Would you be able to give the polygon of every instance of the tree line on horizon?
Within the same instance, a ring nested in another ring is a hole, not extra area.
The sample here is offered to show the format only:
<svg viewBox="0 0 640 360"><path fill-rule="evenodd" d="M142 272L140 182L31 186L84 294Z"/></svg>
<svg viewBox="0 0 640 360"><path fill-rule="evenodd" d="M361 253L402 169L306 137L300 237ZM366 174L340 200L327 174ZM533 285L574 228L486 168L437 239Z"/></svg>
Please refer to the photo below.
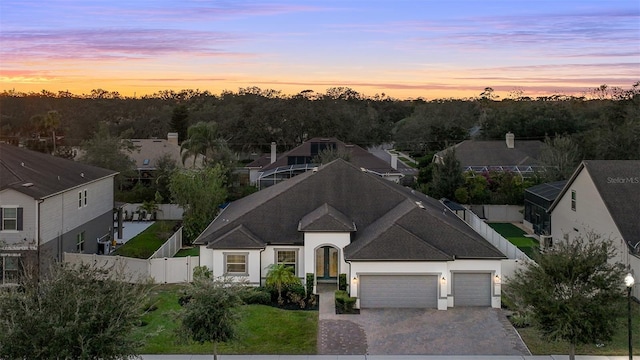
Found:
<svg viewBox="0 0 640 360"><path fill-rule="evenodd" d="M498 99L492 88L486 88L475 98L426 100L422 99L400 100L383 95L367 96L347 87L328 88L324 94L306 90L294 95L285 95L280 91L255 87L241 88L236 92L226 91L218 95L198 90L166 90L138 98L120 96L118 92L97 89L88 94L76 95L65 91L33 93L0 92L0 137L5 140L27 142L39 150L53 153L53 136L60 145L76 145L93 137L102 122L113 135L127 133L133 138L165 138L168 132L179 132L181 141L186 139L188 127L201 122L215 122L220 136L234 152L241 154L268 151L272 141L278 143L278 152L288 150L313 137L332 137L364 147L393 142L398 149L405 150L417 157L424 156L468 138L502 140L507 132L515 133L517 139L543 139L560 135L568 137L579 146L582 158L599 159L640 159L640 81L626 89L603 86L592 89L586 97L559 95L531 98L516 90L506 98Z"/></svg>

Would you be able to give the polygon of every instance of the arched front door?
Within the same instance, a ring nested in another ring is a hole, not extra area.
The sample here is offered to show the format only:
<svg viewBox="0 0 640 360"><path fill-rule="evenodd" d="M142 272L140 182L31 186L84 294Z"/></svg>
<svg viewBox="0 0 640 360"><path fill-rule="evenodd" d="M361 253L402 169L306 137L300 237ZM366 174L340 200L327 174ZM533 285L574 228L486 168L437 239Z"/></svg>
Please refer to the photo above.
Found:
<svg viewBox="0 0 640 360"><path fill-rule="evenodd" d="M338 249L330 246L324 246L316 249L316 277L319 282L332 282L336 281L339 272L338 265Z"/></svg>

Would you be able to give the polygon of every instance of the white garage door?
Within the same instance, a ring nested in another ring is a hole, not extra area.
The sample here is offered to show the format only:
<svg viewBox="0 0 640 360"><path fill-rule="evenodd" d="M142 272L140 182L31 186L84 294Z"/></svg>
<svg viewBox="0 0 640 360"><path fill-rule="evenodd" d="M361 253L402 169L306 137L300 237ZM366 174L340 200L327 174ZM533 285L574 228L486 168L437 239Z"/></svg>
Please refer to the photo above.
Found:
<svg viewBox="0 0 640 360"><path fill-rule="evenodd" d="M453 294L455 307L460 306L472 306L491 307L491 273L454 273Z"/></svg>
<svg viewBox="0 0 640 360"><path fill-rule="evenodd" d="M360 280L359 296L361 308L437 308L438 287L437 276L417 275L361 275Z"/></svg>

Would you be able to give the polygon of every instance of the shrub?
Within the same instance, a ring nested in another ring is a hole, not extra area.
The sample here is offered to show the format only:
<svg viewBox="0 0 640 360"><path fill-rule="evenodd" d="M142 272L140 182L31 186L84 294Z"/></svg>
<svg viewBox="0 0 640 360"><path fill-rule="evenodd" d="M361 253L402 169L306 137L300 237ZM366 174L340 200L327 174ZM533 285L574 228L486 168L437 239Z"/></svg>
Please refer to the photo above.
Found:
<svg viewBox="0 0 640 360"><path fill-rule="evenodd" d="M337 290L335 293L335 299L336 313L343 314L355 313L356 312L354 308L356 301L356 297L350 297L346 291L342 290Z"/></svg>
<svg viewBox="0 0 640 360"><path fill-rule="evenodd" d="M347 279L346 274L342 273L340 274L339 275L339 290L346 291L347 289Z"/></svg>
<svg viewBox="0 0 640 360"><path fill-rule="evenodd" d="M212 271L206 266L198 266L194 268L193 272L193 276L194 280L205 279L211 279L212 277Z"/></svg>
<svg viewBox="0 0 640 360"><path fill-rule="evenodd" d="M315 277L313 273L307 273L306 276L306 293L307 297L311 297L312 294L313 296L313 290Z"/></svg>
<svg viewBox="0 0 640 360"><path fill-rule="evenodd" d="M285 292L287 296L287 297L291 297L291 295L296 295L300 297L305 298L306 296L306 290L304 285L302 285L301 281L297 283L288 284L285 288Z"/></svg>
<svg viewBox="0 0 640 360"><path fill-rule="evenodd" d="M246 304L260 304L267 305L271 304L271 295L269 291L262 287L257 288L248 288L247 290L240 293L241 300Z"/></svg>
<svg viewBox="0 0 640 360"><path fill-rule="evenodd" d="M515 313L509 317L510 322L512 323L514 327L519 328L525 328L531 326L531 319L529 315L525 313L517 312Z"/></svg>

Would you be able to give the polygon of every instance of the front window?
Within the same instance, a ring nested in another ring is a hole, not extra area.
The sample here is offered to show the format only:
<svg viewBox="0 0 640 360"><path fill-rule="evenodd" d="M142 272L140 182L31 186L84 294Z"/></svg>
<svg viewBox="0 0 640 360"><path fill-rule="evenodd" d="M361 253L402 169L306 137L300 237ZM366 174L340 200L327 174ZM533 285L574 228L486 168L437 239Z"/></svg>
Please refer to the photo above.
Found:
<svg viewBox="0 0 640 360"><path fill-rule="evenodd" d="M85 232L83 231L77 234L77 251L81 253L84 251L85 236Z"/></svg>
<svg viewBox="0 0 640 360"><path fill-rule="evenodd" d="M2 208L2 230L18 230L18 213L17 208Z"/></svg>
<svg viewBox="0 0 640 360"><path fill-rule="evenodd" d="M244 253L240 254L228 253L230 254L225 254L225 273L229 275L248 275L247 266L247 262L248 254Z"/></svg>
<svg viewBox="0 0 640 360"><path fill-rule="evenodd" d="M81 208L83 203L83 194L81 190L78 194L78 208Z"/></svg>
<svg viewBox="0 0 640 360"><path fill-rule="evenodd" d="M87 198L88 192L85 188L84 193L84 206L87 206L87 202L88 196Z"/></svg>
<svg viewBox="0 0 640 360"><path fill-rule="evenodd" d="M576 211L576 192L577 191L573 190L571 192L571 210Z"/></svg>
<svg viewBox="0 0 640 360"><path fill-rule="evenodd" d="M297 256L297 250L276 250L276 264L282 264L293 269L293 274L297 274L296 264Z"/></svg>
<svg viewBox="0 0 640 360"><path fill-rule="evenodd" d="M18 282L20 266L20 258L18 254L0 254L0 284L14 283Z"/></svg>

